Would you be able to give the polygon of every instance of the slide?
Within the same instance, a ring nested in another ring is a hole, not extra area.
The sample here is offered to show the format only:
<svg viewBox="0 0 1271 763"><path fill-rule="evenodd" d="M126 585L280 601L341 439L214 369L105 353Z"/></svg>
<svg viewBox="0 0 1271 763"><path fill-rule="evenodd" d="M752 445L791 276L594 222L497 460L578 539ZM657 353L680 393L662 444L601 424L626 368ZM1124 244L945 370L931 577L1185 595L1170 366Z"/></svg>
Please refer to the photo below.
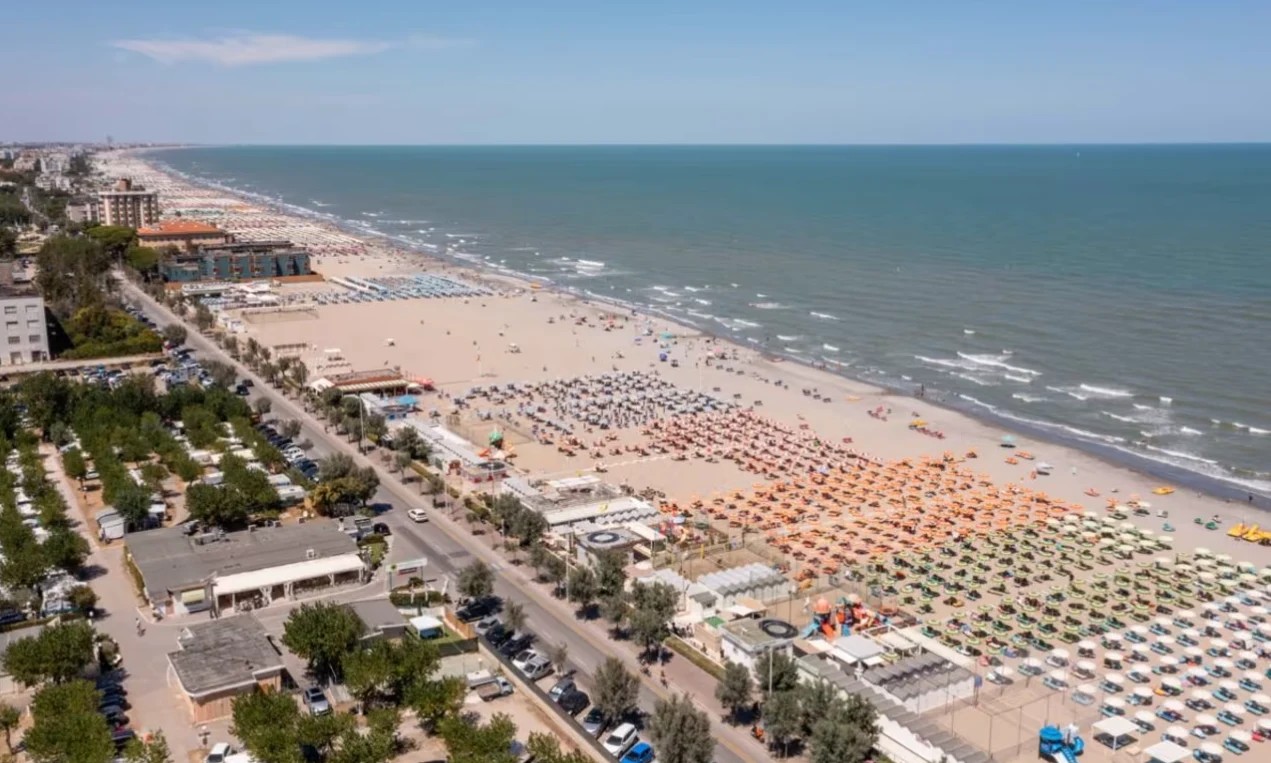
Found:
<svg viewBox="0 0 1271 763"><path fill-rule="evenodd" d="M837 635L836 629L834 625L831 621L827 620L822 625L821 629L827 638L832 639L836 637Z"/></svg>

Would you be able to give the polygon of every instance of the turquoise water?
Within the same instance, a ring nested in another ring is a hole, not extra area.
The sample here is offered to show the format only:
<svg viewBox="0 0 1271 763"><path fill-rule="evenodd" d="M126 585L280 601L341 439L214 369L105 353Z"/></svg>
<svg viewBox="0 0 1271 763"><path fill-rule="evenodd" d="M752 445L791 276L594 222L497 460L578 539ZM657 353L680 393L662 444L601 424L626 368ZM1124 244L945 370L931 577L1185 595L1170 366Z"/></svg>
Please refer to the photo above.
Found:
<svg viewBox="0 0 1271 763"><path fill-rule="evenodd" d="M265 196L276 202L415 246L650 308L760 348L817 363L904 391L925 385L928 397L1092 448L1176 479L1187 473L1220 478L1235 489L1271 493L1271 146L1058 147L578 147L574 148L290 147L208 148L161 152L160 161L190 176Z"/></svg>

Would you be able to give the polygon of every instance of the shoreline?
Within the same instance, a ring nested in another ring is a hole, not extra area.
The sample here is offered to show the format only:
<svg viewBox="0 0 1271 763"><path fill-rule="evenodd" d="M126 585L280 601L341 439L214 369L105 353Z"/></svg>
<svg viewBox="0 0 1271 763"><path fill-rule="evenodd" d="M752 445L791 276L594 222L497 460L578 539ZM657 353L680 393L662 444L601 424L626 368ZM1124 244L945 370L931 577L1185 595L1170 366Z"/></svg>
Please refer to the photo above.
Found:
<svg viewBox="0 0 1271 763"><path fill-rule="evenodd" d="M1043 425L1032 424L970 402L963 404L945 398L917 397L902 384L888 385L854 376L849 371L782 352L774 352L738 341L666 310L622 300L564 284L551 278L521 273L510 268L489 266L476 258L455 256L444 248L428 248L395 239L391 235L366 230L334 216L190 176L146 156L152 149L135 149L123 154L143 163L152 170L194 186L221 192L282 216L295 217L356 239L369 246L384 246L393 254L425 258L470 273L477 282L494 279L529 292L532 284L539 284L544 292L566 296L588 306L650 317L696 333L743 355L753 356L774 372L777 365L804 369L814 377L822 375L853 385L853 394L934 407L943 413L966 418L1003 435L1019 435L1091 457L1112 468L1170 484L1180 494L1191 492L1246 510L1271 511L1271 496L1223 479L1193 471L1101 443L1063 434Z"/></svg>

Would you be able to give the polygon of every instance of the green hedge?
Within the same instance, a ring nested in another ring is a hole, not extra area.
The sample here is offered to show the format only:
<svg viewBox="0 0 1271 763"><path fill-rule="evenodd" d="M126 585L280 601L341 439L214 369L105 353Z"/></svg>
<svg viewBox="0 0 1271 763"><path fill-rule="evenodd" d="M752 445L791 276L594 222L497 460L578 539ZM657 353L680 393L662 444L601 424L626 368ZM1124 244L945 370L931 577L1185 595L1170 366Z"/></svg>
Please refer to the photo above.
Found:
<svg viewBox="0 0 1271 763"><path fill-rule="evenodd" d="M719 680L723 680L725 669L677 637L672 636L667 639L666 645L671 649L687 659L698 667L704 670Z"/></svg>

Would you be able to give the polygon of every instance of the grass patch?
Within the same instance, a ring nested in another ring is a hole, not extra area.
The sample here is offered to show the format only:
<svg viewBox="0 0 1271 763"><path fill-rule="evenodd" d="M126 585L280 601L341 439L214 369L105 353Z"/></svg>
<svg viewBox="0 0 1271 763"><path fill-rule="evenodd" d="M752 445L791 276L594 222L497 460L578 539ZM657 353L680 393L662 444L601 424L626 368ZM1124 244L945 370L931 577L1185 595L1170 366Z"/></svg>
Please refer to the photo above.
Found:
<svg viewBox="0 0 1271 763"><path fill-rule="evenodd" d="M671 649L687 659L695 665L710 674L718 680L722 680L724 676L724 667L714 662L679 638L672 636L667 639L666 645Z"/></svg>

